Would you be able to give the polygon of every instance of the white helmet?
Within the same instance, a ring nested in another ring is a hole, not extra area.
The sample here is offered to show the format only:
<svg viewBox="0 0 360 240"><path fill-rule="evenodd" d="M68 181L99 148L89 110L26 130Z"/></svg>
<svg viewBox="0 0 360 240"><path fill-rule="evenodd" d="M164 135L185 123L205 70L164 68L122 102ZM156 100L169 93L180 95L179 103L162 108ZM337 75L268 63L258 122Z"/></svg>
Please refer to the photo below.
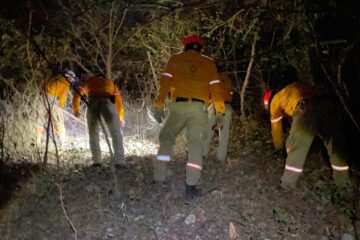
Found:
<svg viewBox="0 0 360 240"><path fill-rule="evenodd" d="M76 76L74 72L70 70L65 70L64 72L64 76L68 78L69 80L74 81L76 80Z"/></svg>

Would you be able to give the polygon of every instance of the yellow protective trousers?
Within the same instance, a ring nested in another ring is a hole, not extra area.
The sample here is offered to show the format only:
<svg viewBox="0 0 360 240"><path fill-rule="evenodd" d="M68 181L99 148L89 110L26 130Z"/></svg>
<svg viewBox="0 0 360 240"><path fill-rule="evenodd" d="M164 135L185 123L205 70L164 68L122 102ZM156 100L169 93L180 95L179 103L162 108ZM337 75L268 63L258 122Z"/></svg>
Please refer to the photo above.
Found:
<svg viewBox="0 0 360 240"><path fill-rule="evenodd" d="M297 106L293 115L293 119L289 135L286 141L286 145L287 157L284 172L281 181L282 187L294 189L299 177L303 171L303 168L307 154L314 138L317 134L321 138L327 150L332 168L332 174L335 184L340 185L348 182L348 178L349 168L345 159L346 157L345 142L342 135L340 120L338 113L332 103L325 97L315 97L309 100L302 100Z"/></svg>
<svg viewBox="0 0 360 240"><path fill-rule="evenodd" d="M87 111L87 119L89 135L90 148L91 150L93 163L100 163L101 159L100 138L99 136L102 118L103 119L110 133L112 140L112 145L114 153L114 159L112 159L113 163L118 164L125 164L125 159L124 152L122 131L121 130L119 117L114 104L113 104L108 97L98 98L93 97L89 99L89 105Z"/></svg>
<svg viewBox="0 0 360 240"><path fill-rule="evenodd" d="M157 157L153 162L154 166L154 181L166 181L166 175L167 165L171 159L171 155L172 149L175 144L176 136L185 128L187 132L188 150L188 160L186 166L186 183L192 186L197 184L201 176L203 145L204 135L206 131L207 111L204 103L198 102L172 102L169 106L169 116L159 136L160 144Z"/></svg>

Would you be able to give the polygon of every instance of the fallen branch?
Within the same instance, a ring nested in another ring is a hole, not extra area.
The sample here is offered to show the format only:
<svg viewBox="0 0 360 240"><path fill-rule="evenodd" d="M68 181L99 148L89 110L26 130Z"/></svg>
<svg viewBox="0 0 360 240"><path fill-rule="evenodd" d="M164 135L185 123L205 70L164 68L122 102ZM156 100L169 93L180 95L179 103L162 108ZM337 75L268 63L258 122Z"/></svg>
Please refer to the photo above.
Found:
<svg viewBox="0 0 360 240"><path fill-rule="evenodd" d="M63 200L63 195L61 186L57 183L54 184L59 188L60 199L62 208L62 209L66 219L69 224L71 228L74 233L74 238L77 240L78 240L78 236L77 231L74 225L70 219L65 208Z"/></svg>
<svg viewBox="0 0 360 240"><path fill-rule="evenodd" d="M151 231L152 229L154 233L154 235L156 238L158 240L160 239L155 228L153 227L151 227Z"/></svg>

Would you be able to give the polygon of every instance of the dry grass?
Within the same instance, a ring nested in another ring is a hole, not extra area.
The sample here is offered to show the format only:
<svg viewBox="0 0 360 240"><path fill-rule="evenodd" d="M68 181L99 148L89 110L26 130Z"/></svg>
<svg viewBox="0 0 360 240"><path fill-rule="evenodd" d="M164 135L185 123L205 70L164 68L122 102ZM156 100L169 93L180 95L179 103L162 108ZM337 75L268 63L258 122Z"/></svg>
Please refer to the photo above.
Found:
<svg viewBox="0 0 360 240"><path fill-rule="evenodd" d="M195 239L227 239L229 235L229 223L233 223L237 232L242 239L327 239L336 239L330 236L340 237L344 233L352 233L351 221L331 201L331 195L327 190L328 185L318 173L315 167L309 168L299 186L299 193L286 193L276 188L282 172L282 165L278 158L266 154L272 147L267 129L258 125L255 121L244 121L234 116L231 132L228 161L222 163L216 162L209 158L204 161L204 170L199 185L206 193L197 201L188 205L183 200L186 158L186 132L182 133L177 139L172 161L169 165L168 181L165 186L152 185L152 162L158 147L158 134L161 126L153 121L149 112L145 107L127 106L126 116L127 122L123 130L125 153L129 166L128 170L117 172L106 164L100 169L89 168L91 156L89 149L86 127L74 122L72 118L65 118L68 135L68 141L61 148L58 163L51 147L47 169L42 169L26 182L6 210L1 211L0 226L0 239L75 239L74 230L78 239ZM104 162L108 160L109 150L103 138L101 144ZM188 225L185 220L191 214L196 216L195 224ZM313 186L309 182L321 182L325 184ZM314 224L322 227L313 228ZM295 222L292 216L297 217Z"/></svg>
<svg viewBox="0 0 360 240"><path fill-rule="evenodd" d="M18 159L27 159L30 161L39 162L39 150L36 146L36 140L35 131L37 120L40 116L38 110L41 103L40 98L35 96L34 99L25 99L20 96L14 95L12 99L4 100L0 101L0 144L2 147L2 157L4 161L15 161Z"/></svg>

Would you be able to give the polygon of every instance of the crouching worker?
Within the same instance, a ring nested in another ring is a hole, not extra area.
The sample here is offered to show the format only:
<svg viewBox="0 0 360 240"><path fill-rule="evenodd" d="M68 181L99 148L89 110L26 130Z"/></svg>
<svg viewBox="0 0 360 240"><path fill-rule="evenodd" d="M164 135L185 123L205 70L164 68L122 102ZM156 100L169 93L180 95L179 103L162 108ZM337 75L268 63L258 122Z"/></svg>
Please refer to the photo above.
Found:
<svg viewBox="0 0 360 240"><path fill-rule="evenodd" d="M37 143L39 147L41 144L41 140L44 129L44 124L47 125L44 121L46 118L50 121L60 145L62 145L66 140L66 131L64 121L63 110L65 106L68 94L71 87L77 80L76 76L74 72L70 70L65 70L65 71L50 79L44 83L43 87L43 91L45 104L45 108L41 109L41 115L38 119L39 125L36 130L37 134ZM41 116L44 115L45 119Z"/></svg>
<svg viewBox="0 0 360 240"><path fill-rule="evenodd" d="M100 127L102 123L102 118L105 122L111 135L114 154L114 158L112 161L116 168L126 168L126 162L124 154L123 139L121 128L124 124L124 112L121 95L119 90L112 80L107 78L102 74L98 74L85 80L77 89L74 94L73 101L73 107L75 116L80 118L80 100L83 95L87 93L87 122L88 126L90 147L92 155L93 164L92 165L97 167L102 165L101 164L100 133Z"/></svg>
<svg viewBox="0 0 360 240"><path fill-rule="evenodd" d="M281 187L285 189L295 189L299 177L303 171L304 162L313 140L316 135L320 137L326 147L331 163L333 180L337 186L346 186L349 182L349 168L345 159L345 142L342 135L340 120L336 107L329 97L322 93L319 87L304 83L298 82L289 85L277 92L273 91L268 91L264 97L264 107L270 110L271 128L274 146L276 150L283 148L284 140L284 136L282 126L282 119L285 117L292 117L292 122L288 138L286 140L286 149L287 155L285 167L281 181Z"/></svg>
<svg viewBox="0 0 360 240"><path fill-rule="evenodd" d="M202 164L204 132L206 134L207 113L206 108L211 94L217 112L224 113L224 104L220 87L221 83L218 76L215 64L211 59L201 54L204 45L202 39L196 35L192 35L183 39L184 51L171 57L160 79L160 88L156 103L156 107L155 118L158 122L162 122L164 110L163 110L165 99L171 93L171 102L169 106L169 116L162 129L159 136L160 146L154 164L154 180L158 182L165 182L167 165L171 160L171 152L174 145L176 137L185 127L187 131L188 147L188 158L186 166L186 185L185 196L186 200L193 200L199 195L199 191L196 186L198 184L203 166Z"/></svg>
<svg viewBox="0 0 360 240"><path fill-rule="evenodd" d="M230 129L231 120L233 109L231 103L233 96L233 86L231 80L224 74L219 74L220 81L222 82L222 90L223 96L225 103L225 114L216 114L216 112L213 104L209 105L208 120L208 129L206 139L204 143L204 156L207 156L210 148L210 144L213 136L216 129L218 129L219 133L219 143L216 156L217 160L224 161L226 158L228 150L228 146Z"/></svg>

